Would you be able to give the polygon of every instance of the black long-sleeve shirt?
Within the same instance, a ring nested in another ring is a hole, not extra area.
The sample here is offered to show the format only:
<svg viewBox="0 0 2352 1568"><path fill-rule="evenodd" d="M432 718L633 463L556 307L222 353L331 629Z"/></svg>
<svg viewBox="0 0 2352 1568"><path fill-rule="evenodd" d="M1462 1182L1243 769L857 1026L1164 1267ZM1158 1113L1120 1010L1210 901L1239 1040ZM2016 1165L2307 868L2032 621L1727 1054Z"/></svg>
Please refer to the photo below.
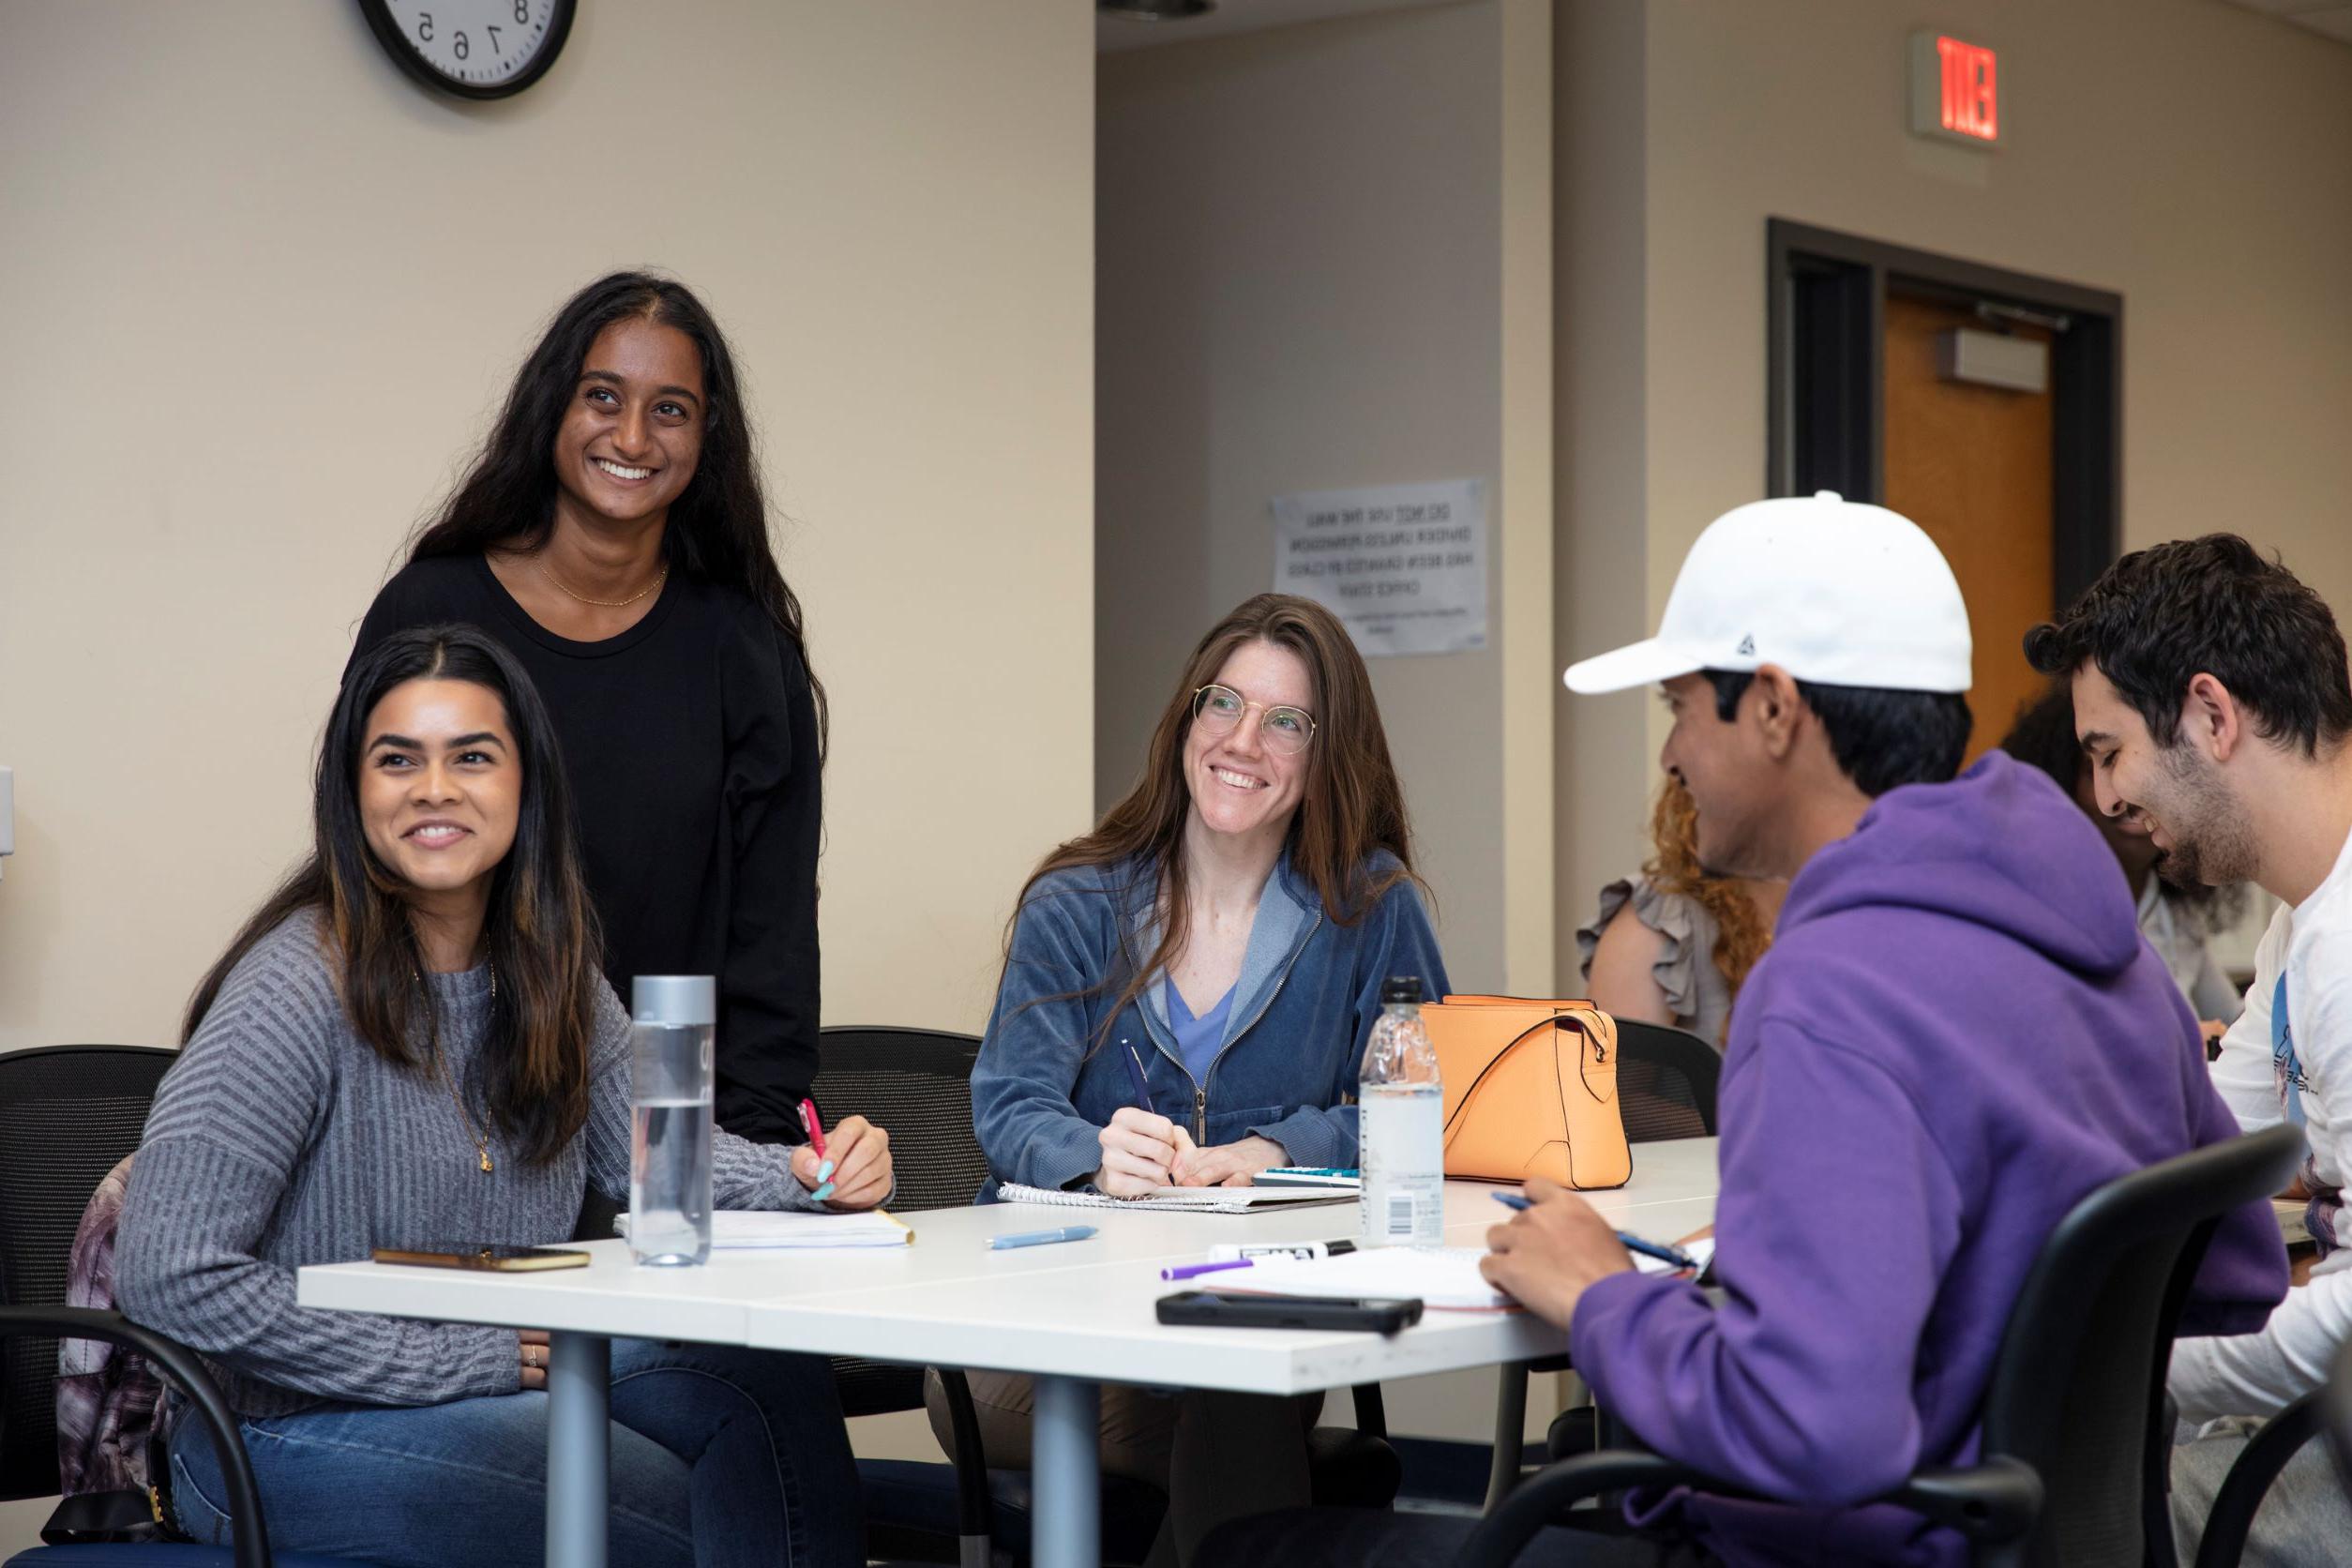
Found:
<svg viewBox="0 0 2352 1568"><path fill-rule="evenodd" d="M800 1141L798 1105L816 1075L820 986L816 874L822 806L817 725L809 674L791 641L749 596L673 573L643 619L615 638L585 643L556 636L531 619L477 554L414 561L384 587L359 628L354 658L400 628L467 622L496 637L526 668L552 718L571 787L588 885L604 927L606 972L626 1004L636 974L709 973L718 978L716 1117L730 1131L760 1141Z"/></svg>

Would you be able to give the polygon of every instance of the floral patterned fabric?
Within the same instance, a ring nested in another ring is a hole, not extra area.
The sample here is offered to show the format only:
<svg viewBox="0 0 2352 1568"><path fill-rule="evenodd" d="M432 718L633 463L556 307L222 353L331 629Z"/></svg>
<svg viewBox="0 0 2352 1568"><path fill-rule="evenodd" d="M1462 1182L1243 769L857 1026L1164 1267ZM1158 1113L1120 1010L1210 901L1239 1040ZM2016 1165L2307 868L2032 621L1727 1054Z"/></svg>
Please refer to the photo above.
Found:
<svg viewBox="0 0 2352 1568"><path fill-rule="evenodd" d="M144 1357L107 1341L68 1339L60 1342L55 1406L60 1477L64 1495L144 1489L148 1486L147 1446L163 1390L162 1381ZM71 1249L67 1301L69 1306L107 1310L113 1309L114 1242L132 1159L127 1156L104 1177L85 1209Z"/></svg>

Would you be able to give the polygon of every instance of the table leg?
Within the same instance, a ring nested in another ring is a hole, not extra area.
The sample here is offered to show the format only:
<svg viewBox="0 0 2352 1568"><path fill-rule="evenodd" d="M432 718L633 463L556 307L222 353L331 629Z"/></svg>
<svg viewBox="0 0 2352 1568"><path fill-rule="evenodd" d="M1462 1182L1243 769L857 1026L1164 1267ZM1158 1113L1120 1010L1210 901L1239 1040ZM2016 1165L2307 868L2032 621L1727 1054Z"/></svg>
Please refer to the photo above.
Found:
<svg viewBox="0 0 2352 1568"><path fill-rule="evenodd" d="M611 1377L611 1341L603 1335L558 1332L550 1334L546 1562L552 1568L607 1568L609 1497L609 1392Z"/></svg>
<svg viewBox="0 0 2352 1568"><path fill-rule="evenodd" d="M1032 1453L1037 1506L1032 1519L1032 1557L1036 1568L1100 1568L1098 1444L1100 1385L1090 1380L1042 1375L1035 1378Z"/></svg>
<svg viewBox="0 0 2352 1568"><path fill-rule="evenodd" d="M1519 1482L1529 1374L1526 1363L1504 1363L1500 1365L1496 1420L1490 1459L1490 1474L1485 1503L1485 1512L1491 1513Z"/></svg>

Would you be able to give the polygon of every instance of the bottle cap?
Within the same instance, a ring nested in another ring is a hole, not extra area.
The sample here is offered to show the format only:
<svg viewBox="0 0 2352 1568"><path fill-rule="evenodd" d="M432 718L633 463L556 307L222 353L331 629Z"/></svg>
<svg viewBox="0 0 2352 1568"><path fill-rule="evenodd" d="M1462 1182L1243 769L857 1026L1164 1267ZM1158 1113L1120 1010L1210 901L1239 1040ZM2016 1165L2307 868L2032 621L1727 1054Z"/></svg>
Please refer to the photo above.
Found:
<svg viewBox="0 0 2352 1568"><path fill-rule="evenodd" d="M636 976L633 981L632 1021L667 1027L687 1027L716 1024L716 978L705 975Z"/></svg>
<svg viewBox="0 0 2352 1568"><path fill-rule="evenodd" d="M1380 999L1382 1004L1404 1003L1419 1004L1423 1000L1423 981L1417 976L1392 976L1385 980L1381 988Z"/></svg>

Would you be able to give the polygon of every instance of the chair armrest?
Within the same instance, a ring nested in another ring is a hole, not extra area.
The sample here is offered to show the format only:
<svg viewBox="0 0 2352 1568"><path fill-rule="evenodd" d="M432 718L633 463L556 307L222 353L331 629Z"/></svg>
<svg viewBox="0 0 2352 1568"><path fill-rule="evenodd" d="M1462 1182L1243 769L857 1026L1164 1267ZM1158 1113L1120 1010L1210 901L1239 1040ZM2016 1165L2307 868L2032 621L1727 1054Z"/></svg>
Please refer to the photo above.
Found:
<svg viewBox="0 0 2352 1568"><path fill-rule="evenodd" d="M1731 1485L1674 1460L1637 1449L1600 1450L1546 1466L1520 1485L1485 1516L1455 1560L1453 1568L1509 1568L1532 1537L1571 1503L1600 1493L1640 1487L1689 1487L1711 1497L1756 1501L1779 1501L1748 1489ZM1919 1471L1894 1489L1868 1500L1907 1508L1974 1541L1996 1543L2022 1536L2038 1515L2043 1498L2042 1482L2030 1467L2012 1458L1997 1458L1975 1467Z"/></svg>
<svg viewBox="0 0 2352 1568"><path fill-rule="evenodd" d="M968 1538L991 1536L993 1523L987 1455L966 1375L957 1368L935 1368L942 1382L949 1415L953 1448L948 1456L956 1473L959 1536Z"/></svg>
<svg viewBox="0 0 2352 1568"><path fill-rule="evenodd" d="M2321 1390L2314 1390L2282 1409L2249 1438L2214 1498L2195 1557L2195 1568L2233 1568L2239 1563L2262 1500L2288 1461L2321 1429Z"/></svg>
<svg viewBox="0 0 2352 1568"><path fill-rule="evenodd" d="M270 1568L271 1560L262 1501L234 1414L196 1355L178 1343L133 1322L116 1312L62 1306L45 1307L0 1306L0 1338L36 1336L104 1340L126 1347L152 1362L186 1393L208 1428L227 1488L233 1521L233 1552L235 1568Z"/></svg>
<svg viewBox="0 0 2352 1568"><path fill-rule="evenodd" d="M2024 1535L2038 1518L2045 1493L2042 1481L2031 1466L2012 1457L1996 1457L1970 1468L1921 1470L1897 1487L1872 1500L1899 1505L1983 1544L2007 1542Z"/></svg>

